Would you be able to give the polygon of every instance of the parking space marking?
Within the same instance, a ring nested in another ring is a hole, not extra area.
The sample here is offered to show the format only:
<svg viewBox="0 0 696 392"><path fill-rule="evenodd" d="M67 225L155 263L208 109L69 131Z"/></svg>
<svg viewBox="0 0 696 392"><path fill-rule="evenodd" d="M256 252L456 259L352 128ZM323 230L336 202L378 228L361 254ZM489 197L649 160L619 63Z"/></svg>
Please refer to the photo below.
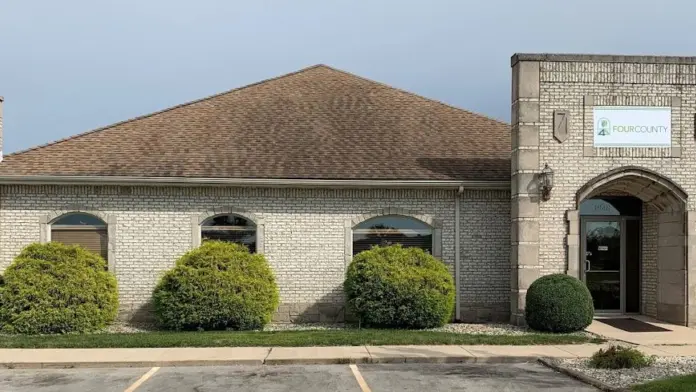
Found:
<svg viewBox="0 0 696 392"><path fill-rule="evenodd" d="M371 392L371 390L360 372L356 364L349 364L350 368L360 387L362 391L363 392Z"/></svg>
<svg viewBox="0 0 696 392"><path fill-rule="evenodd" d="M134 391L141 385L156 373L160 368L158 367L153 367L139 379L124 391L125 392L132 392Z"/></svg>

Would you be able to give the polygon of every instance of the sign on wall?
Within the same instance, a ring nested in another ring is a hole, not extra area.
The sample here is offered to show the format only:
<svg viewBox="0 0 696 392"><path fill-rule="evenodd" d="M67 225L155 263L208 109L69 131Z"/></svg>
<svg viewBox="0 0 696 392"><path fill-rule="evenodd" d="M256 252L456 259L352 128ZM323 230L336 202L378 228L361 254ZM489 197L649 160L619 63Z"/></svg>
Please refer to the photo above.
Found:
<svg viewBox="0 0 696 392"><path fill-rule="evenodd" d="M647 107L625 106L597 106L593 108L594 120L594 147L671 147L671 107Z"/></svg>

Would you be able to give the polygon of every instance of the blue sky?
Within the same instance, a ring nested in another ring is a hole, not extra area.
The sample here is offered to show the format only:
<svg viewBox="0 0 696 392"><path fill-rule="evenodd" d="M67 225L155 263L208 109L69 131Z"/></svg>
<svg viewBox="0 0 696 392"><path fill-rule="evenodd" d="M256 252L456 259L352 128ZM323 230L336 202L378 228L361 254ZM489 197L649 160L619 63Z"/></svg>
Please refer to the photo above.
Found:
<svg viewBox="0 0 696 392"><path fill-rule="evenodd" d="M423 0L279 0L273 1L195 0L99 0L28 1L0 0L0 95L5 96L4 121L4 149L6 153L47 142L316 64L323 63L508 122L510 99L510 56L516 52L564 52L637 54L696 55L696 42L693 38L693 17L696 5L688 0L562 0L489 0L485 1Z"/></svg>

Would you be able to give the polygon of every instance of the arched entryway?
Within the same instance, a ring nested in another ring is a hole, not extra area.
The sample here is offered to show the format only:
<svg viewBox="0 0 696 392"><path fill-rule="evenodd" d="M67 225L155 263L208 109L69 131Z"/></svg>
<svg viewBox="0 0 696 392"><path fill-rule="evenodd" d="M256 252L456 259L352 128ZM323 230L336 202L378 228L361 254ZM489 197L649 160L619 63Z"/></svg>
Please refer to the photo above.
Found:
<svg viewBox="0 0 696 392"><path fill-rule="evenodd" d="M688 298L687 227L686 222L687 194L677 184L653 171L636 167L622 167L596 177L579 189L576 195L577 209L568 212L569 235L568 240L568 273L582 279L590 288L598 313L638 313L648 315L664 321L683 325L688 323Z"/></svg>

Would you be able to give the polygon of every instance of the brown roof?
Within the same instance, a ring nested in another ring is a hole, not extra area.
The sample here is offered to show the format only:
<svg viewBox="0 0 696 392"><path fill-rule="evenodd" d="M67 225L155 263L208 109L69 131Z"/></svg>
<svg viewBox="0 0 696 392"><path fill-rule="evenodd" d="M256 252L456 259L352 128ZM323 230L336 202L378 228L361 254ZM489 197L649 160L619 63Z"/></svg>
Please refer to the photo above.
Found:
<svg viewBox="0 0 696 392"><path fill-rule="evenodd" d="M509 180L510 131L507 124L322 65L317 65L300 71L240 88L6 156L0 167L0 175L102 176L297 179L456 180Z"/></svg>

